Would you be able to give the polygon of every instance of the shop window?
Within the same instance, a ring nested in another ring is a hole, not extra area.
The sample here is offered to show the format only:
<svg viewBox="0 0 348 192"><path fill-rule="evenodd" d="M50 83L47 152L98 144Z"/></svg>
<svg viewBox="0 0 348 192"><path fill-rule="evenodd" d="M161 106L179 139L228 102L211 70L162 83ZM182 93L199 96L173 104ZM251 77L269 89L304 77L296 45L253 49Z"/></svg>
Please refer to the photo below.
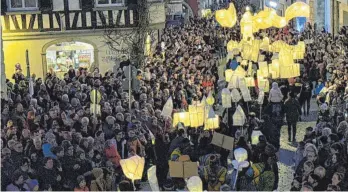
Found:
<svg viewBox="0 0 348 192"><path fill-rule="evenodd" d="M38 9L38 0L8 0L8 7L10 11L13 10L13 11L18 10L34 10Z"/></svg>
<svg viewBox="0 0 348 192"><path fill-rule="evenodd" d="M70 42L63 42L52 45L48 47L46 51L47 71L51 71L55 73L59 77L63 77L68 71L71 67L75 69L83 68L88 70L93 64L95 60L94 55L94 47L87 43L74 41Z"/></svg>
<svg viewBox="0 0 348 192"><path fill-rule="evenodd" d="M96 6L99 7L114 6L124 6L125 4L124 0L96 0Z"/></svg>

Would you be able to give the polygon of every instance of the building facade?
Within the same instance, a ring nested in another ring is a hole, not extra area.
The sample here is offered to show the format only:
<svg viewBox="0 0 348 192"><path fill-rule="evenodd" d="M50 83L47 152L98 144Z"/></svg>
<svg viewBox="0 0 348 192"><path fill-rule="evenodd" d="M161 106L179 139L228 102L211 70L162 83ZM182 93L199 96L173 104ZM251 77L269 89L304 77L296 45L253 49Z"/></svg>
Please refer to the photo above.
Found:
<svg viewBox="0 0 348 192"><path fill-rule="evenodd" d="M108 43L104 37L106 29L120 28L121 33L127 34L136 26L139 18L136 7L137 0L25 0L2 0L1 11L1 23L3 30L3 43L5 71L8 78L15 72L15 64L20 62L23 74L27 74L25 65L26 61L25 52L29 51L30 72L35 73L37 77L43 77L48 71L54 71L58 76L62 76L68 69L70 65L76 68L82 67L87 68L94 66L98 67L102 73L112 68L125 52L119 51L114 51L109 48ZM163 1L148 0L150 16L149 15L150 27L154 30L161 30L165 25L165 7ZM122 42L119 46L123 47Z"/></svg>

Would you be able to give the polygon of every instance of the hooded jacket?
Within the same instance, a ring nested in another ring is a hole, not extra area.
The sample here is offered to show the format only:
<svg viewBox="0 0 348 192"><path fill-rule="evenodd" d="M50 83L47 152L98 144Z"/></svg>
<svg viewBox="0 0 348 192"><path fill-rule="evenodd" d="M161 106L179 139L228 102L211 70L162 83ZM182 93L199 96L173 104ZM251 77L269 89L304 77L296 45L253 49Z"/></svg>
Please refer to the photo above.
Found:
<svg viewBox="0 0 348 192"><path fill-rule="evenodd" d="M284 96L283 95L281 91L278 86L278 83L274 82L272 84L272 89L270 91L269 95L269 99L268 99L270 102L277 103L281 102Z"/></svg>

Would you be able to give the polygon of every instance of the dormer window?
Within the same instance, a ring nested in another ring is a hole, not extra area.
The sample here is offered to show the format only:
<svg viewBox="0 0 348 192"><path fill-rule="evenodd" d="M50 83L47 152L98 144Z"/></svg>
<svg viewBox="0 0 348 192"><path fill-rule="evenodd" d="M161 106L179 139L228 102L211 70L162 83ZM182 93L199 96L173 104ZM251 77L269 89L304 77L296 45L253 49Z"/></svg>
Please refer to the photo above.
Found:
<svg viewBox="0 0 348 192"><path fill-rule="evenodd" d="M8 7L9 11L24 10L37 10L38 8L38 0L8 0Z"/></svg>
<svg viewBox="0 0 348 192"><path fill-rule="evenodd" d="M99 7L115 6L124 6L125 4L124 0L96 0L96 6Z"/></svg>

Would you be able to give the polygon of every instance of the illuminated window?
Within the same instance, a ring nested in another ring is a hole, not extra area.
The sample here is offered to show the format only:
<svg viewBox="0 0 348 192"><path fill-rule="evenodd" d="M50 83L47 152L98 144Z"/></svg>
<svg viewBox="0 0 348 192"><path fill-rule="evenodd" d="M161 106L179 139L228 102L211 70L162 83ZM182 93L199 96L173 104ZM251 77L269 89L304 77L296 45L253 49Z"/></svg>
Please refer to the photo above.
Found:
<svg viewBox="0 0 348 192"><path fill-rule="evenodd" d="M8 0L9 10L29 10L38 9L38 0Z"/></svg>
<svg viewBox="0 0 348 192"><path fill-rule="evenodd" d="M124 0L96 0L96 4L98 7L113 6L123 6L125 5Z"/></svg>

